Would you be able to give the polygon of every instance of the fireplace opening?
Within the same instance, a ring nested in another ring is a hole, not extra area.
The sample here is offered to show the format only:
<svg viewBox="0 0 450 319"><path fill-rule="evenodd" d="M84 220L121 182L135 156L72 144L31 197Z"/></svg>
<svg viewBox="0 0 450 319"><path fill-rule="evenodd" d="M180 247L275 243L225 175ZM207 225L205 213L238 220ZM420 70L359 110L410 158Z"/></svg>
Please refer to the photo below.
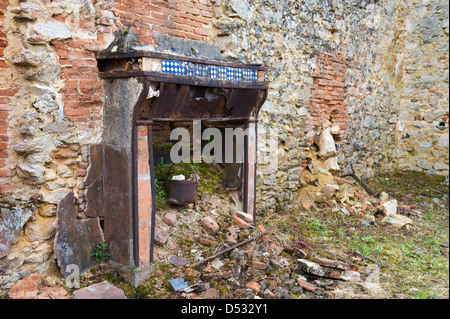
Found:
<svg viewBox="0 0 450 319"><path fill-rule="evenodd" d="M130 270L137 283L148 273L151 263L162 256L159 251L163 247L173 247L176 243L170 240L170 227L174 227L171 212L183 220L183 233L189 240L190 228L207 222L197 218L206 201L219 210L221 199L227 198L227 202L233 205L226 209L242 211L256 220L256 157L258 113L267 97L268 84L265 80L266 67L251 65L211 57L185 56L170 50L178 46L149 48L134 42L134 46L120 49L108 48L98 55L100 75L103 80L105 92L103 134L101 162L103 188L98 197L102 203L104 236L111 249L111 263ZM164 196L167 191L165 183L175 175L182 179L198 178L198 201L181 207L168 203ZM196 41L175 39L181 46L195 47L199 45ZM192 174L176 163L185 160L193 170ZM169 168L178 169L178 174L169 175ZM214 217L214 208L207 213ZM184 52L201 52L198 50L184 50Z"/></svg>

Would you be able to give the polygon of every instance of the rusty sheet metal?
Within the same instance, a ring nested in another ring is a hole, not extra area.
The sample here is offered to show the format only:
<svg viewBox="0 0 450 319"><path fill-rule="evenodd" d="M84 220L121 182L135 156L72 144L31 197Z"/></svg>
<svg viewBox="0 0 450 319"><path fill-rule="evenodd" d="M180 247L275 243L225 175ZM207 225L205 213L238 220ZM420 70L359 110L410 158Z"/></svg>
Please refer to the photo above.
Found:
<svg viewBox="0 0 450 319"><path fill-rule="evenodd" d="M105 166L104 185L105 185L103 203L105 230L105 239L109 244L110 252L112 256L111 260L123 265L130 265L130 245L132 217L130 213L132 209L132 196L130 188L130 159L126 152L117 150L109 146L104 146L104 168Z"/></svg>
<svg viewBox="0 0 450 319"><path fill-rule="evenodd" d="M260 98L260 90L214 88L199 86L184 85L169 83L165 83L162 87L159 98L152 104L150 118L154 120L161 120L168 119L172 120L183 119L212 119L231 120L235 119L240 120L249 118L253 109L259 104Z"/></svg>

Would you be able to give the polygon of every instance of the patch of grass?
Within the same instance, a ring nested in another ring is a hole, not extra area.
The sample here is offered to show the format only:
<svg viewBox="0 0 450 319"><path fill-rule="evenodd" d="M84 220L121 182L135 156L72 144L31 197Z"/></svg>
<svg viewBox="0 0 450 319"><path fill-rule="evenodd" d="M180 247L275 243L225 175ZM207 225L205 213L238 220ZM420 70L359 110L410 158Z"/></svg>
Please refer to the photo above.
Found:
<svg viewBox="0 0 450 319"><path fill-rule="evenodd" d="M217 186L221 185L222 177L222 173L215 164L200 163L202 164L195 164L193 167L196 172L200 177L198 189L200 194L216 195L221 193L226 195L226 191L222 188Z"/></svg>
<svg viewBox="0 0 450 319"><path fill-rule="evenodd" d="M402 198L406 199L412 203L422 205L433 198L440 198L449 191L448 185L444 184L445 176L431 175L422 172L408 171L399 171L395 172L382 173L365 182L374 193L386 192L391 196L398 199Z"/></svg>
<svg viewBox="0 0 450 319"><path fill-rule="evenodd" d="M361 238L361 242L362 241L367 244L371 244L376 242L375 241L371 236L369 236Z"/></svg>
<svg viewBox="0 0 450 319"><path fill-rule="evenodd" d="M111 255L108 250L108 245L106 242L102 242L102 243L97 244L96 250L89 256L95 258L95 263L98 264L103 263L101 262L106 262L110 259Z"/></svg>
<svg viewBox="0 0 450 319"><path fill-rule="evenodd" d="M157 179L155 179L155 187L156 199L159 204L164 204L166 199L166 192L162 182L161 182Z"/></svg>
<svg viewBox="0 0 450 319"><path fill-rule="evenodd" d="M388 186L393 185L391 186L395 186L399 185L399 182L397 180L391 181L390 182L389 178L381 178L380 180L381 184Z"/></svg>
<svg viewBox="0 0 450 319"><path fill-rule="evenodd" d="M326 224L322 223L321 221L316 218L310 218L307 223L307 227L308 229L312 229L318 231L327 229L326 228Z"/></svg>
<svg viewBox="0 0 450 319"><path fill-rule="evenodd" d="M420 291L416 293L415 298L416 299L437 299L439 297L438 294L428 291L430 290L426 290L424 291Z"/></svg>
<svg viewBox="0 0 450 319"><path fill-rule="evenodd" d="M387 192L392 198L396 198L400 205L417 205L424 213L419 216L411 216L413 223L411 227L399 229L383 223L378 218L374 226L362 227L359 218L334 214L324 209L307 213L306 217L298 218L287 215L282 216L285 227L296 224L295 231L314 248L313 253L336 260L337 256L350 261L346 251L357 251L365 257L358 263L363 274L366 265L375 261L380 267L381 276L380 281L384 290L389 298L407 298L411 299L420 298L428 299L437 298L449 298L449 259L441 251L440 244L449 242L449 217L448 202L441 205L433 205L432 198L445 198L449 187L443 184L443 177L407 172L404 176L401 172L392 174L386 174L382 177L378 176L365 183L376 193ZM324 239L320 234L327 230L328 238ZM417 189L414 185L419 185L422 189ZM381 178L388 178L384 183ZM431 191L423 192L424 188Z"/></svg>

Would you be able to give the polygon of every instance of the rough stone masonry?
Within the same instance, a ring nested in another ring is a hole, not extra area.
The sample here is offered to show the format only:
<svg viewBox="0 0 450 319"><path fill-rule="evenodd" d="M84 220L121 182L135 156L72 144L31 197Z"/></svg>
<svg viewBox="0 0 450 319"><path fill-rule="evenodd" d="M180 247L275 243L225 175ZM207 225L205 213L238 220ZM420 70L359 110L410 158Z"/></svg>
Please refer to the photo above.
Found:
<svg viewBox="0 0 450 319"><path fill-rule="evenodd" d="M130 27L143 43L157 46L156 37L162 35L209 43L218 46L226 58L247 63L261 64L269 68L270 94L260 114L259 133L277 129L278 134L268 139L260 139L258 158L258 209L272 207L278 202L293 202L302 186L301 177L308 150L321 135L324 129L329 129L337 145L336 162L330 164L336 172L354 173L364 178L378 172L398 169L415 170L432 174L449 175L448 53L449 11L447 1L385 0L168 0L0 0L0 288L8 288L25 273L38 271L42 275L58 271L54 249L58 204L73 193L77 217L99 228L101 217L86 213L89 203L87 193L92 181L96 145L102 143L105 93L98 72L96 54L110 44L116 30ZM279 165L276 169L268 165L274 144Z"/></svg>

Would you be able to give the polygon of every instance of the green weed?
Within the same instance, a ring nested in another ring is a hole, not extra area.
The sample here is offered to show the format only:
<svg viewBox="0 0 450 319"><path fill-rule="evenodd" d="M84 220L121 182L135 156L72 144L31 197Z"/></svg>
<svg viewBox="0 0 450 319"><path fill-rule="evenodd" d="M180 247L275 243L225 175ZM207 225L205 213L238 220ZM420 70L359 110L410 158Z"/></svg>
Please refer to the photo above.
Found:
<svg viewBox="0 0 450 319"><path fill-rule="evenodd" d="M108 244L105 242L104 242L97 244L96 251L89 256L95 258L95 263L98 264L103 263L101 262L106 262L110 259L111 255L108 251Z"/></svg>

